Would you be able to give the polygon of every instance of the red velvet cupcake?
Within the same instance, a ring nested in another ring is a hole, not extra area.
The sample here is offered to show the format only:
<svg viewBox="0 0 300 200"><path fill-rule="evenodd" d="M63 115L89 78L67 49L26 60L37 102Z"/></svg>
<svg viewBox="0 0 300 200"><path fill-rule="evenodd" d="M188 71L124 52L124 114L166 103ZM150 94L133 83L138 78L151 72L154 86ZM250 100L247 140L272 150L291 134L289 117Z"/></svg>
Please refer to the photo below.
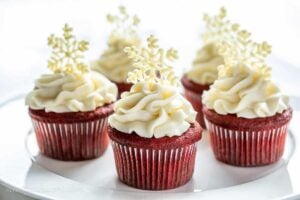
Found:
<svg viewBox="0 0 300 200"><path fill-rule="evenodd" d="M112 24L113 28L108 40L107 45L107 49L101 54L100 58L92 62L92 69L103 74L110 80L116 84L118 88L118 100L124 91L129 91L132 85L126 81L128 72L130 72L134 68L132 60L128 57L124 51L124 48L128 46L133 46L140 47L141 41L137 33L137 27L139 23L139 18L135 15L131 16L123 6L120 6L118 15L112 15L108 14L107 17L108 22Z"/></svg>
<svg viewBox="0 0 300 200"><path fill-rule="evenodd" d="M201 129L198 123L196 121L189 129L180 136L156 138L144 138L137 135L136 133L128 134L121 132L109 126L108 129L109 136L112 142L117 172L119 179L127 185L141 189L150 190L163 190L175 188L184 184L190 180L193 174L194 170L196 151L196 142L201 139Z"/></svg>
<svg viewBox="0 0 300 200"><path fill-rule="evenodd" d="M112 142L117 173L120 181L130 186L141 189L150 190L161 190L170 189L181 186L189 181L193 175L196 153L196 142L200 140L202 129L195 120L196 114L191 105L185 98L180 95L178 88L178 80L175 76L172 68L165 64L165 60L172 61L177 58L177 53L174 49L170 49L166 52L157 46L157 39L151 36L147 40L148 44L148 48L138 49L134 47L129 47L125 49L129 56L135 60L137 68L128 74L128 81L134 84L130 91L122 95L121 99L116 102L114 108L115 113L109 117L109 125L108 130L109 136ZM136 59L141 57L145 59Z"/></svg>
<svg viewBox="0 0 300 200"><path fill-rule="evenodd" d="M217 47L218 42L224 39L224 33L222 29L217 25L227 23L225 8L221 8L219 14L211 17L205 13L204 20L206 24L206 30L202 36L204 44L202 48L197 52L196 57L193 62L193 65L191 69L185 73L181 80L182 84L184 87L184 94L187 99L191 102L194 108L197 112L197 120L200 124L202 128L206 128L203 116L202 109L202 95L204 91L208 90L209 86L217 79L218 73L217 66L224 64L224 59L219 53Z"/></svg>
<svg viewBox="0 0 300 200"><path fill-rule="evenodd" d="M113 103L116 99L117 93L117 87L102 75L96 72L90 72L87 66L80 59L83 57L82 52L87 50L87 42L83 41L77 41L73 35L72 30L67 24L63 29L64 33L62 38L51 35L48 40L49 46L53 48L53 54L48 66L54 72L51 74L45 74L35 81L35 88L26 96L26 103L29 107L29 114L32 120L34 130L41 153L51 158L68 161L73 161L90 159L98 157L103 154L108 145L107 123L108 117L113 111ZM63 56L58 58L58 52ZM68 48L59 48L66 45ZM70 57L63 57L66 55L70 55Z"/></svg>
<svg viewBox="0 0 300 200"><path fill-rule="evenodd" d="M272 80L271 73L271 69L265 62L265 58L271 52L271 48L266 42L258 43L254 41L250 38L250 33L244 30L240 30L238 25L229 33L231 40L224 40L218 47L224 58L225 63L218 68L219 72L217 80L210 87L208 91L204 92L202 98L204 106L203 111L206 121L206 125L210 138L211 145L215 156L218 160L232 165L248 167L266 165L276 162L280 159L284 151L285 141L288 130L288 124L292 116L292 111L289 105L287 96L282 94L279 88ZM224 30L234 26L229 23L222 28Z"/></svg>
<svg viewBox="0 0 300 200"><path fill-rule="evenodd" d="M276 162L282 157L284 150L286 136L288 132L288 124L292 116L292 112L291 108L286 109L283 113L278 113L275 115L270 117L249 119L238 117L235 115L221 115L212 110L210 110L204 107L203 111L206 118L207 128L209 132L210 141L215 157L221 161L232 165L243 166L258 166L270 164Z"/></svg>

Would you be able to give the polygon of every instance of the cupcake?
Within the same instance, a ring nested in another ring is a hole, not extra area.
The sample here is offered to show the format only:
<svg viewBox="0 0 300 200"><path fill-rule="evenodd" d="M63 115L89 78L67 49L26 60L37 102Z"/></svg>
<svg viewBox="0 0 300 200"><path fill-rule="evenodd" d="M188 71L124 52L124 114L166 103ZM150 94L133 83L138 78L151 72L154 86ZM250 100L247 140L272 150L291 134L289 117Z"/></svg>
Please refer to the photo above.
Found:
<svg viewBox="0 0 300 200"><path fill-rule="evenodd" d="M35 88L26 97L26 103L29 107L29 114L31 118L38 145L41 153L52 158L62 160L83 160L95 158L103 154L108 145L109 138L106 129L108 117L113 111L113 103L116 99L117 95L117 87L102 75L96 72L90 71L88 66L83 62L83 52L88 49L88 43L85 41L78 41L73 34L72 29L66 24L63 29L63 37L58 37L51 35L48 39L48 44L52 49L52 54L47 66L53 73L41 75L35 82Z"/></svg>
<svg viewBox="0 0 300 200"><path fill-rule="evenodd" d="M110 138L113 149L117 173L120 181L130 186L141 189L150 190L164 190L178 187L188 182L191 178L193 174L196 154L196 142L200 140L202 130L199 124L195 121L196 113L189 102L183 97L180 94L178 86L179 84L173 70L166 61L172 61L177 58L177 53L173 48L166 51L158 47L157 39L152 36L148 37L148 44L147 48L128 47L125 50L131 58L135 61L134 66L137 68L128 74L128 81L133 83L131 90L122 94L121 99L116 102L114 106L115 113L109 117L108 133Z"/></svg>
<svg viewBox="0 0 300 200"><path fill-rule="evenodd" d="M107 44L108 48L103 52L99 59L92 62L92 69L101 73L117 85L119 94L118 97L119 98L122 92L130 90L132 84L126 81L128 72L133 69L133 63L131 59L127 56L123 49L128 46L140 46L141 42L136 30L138 25L140 21L136 15L132 16L129 15L124 7L120 5L119 10L119 15L107 15L107 19L114 27L109 37Z"/></svg>
<svg viewBox="0 0 300 200"><path fill-rule="evenodd" d="M289 105L287 96L283 95L277 85L272 81L271 72L271 68L266 65L265 60L266 56L271 53L271 47L265 42L257 43L250 39L250 33L244 30L240 30L237 25L228 25L231 30L231 40L224 41L218 45L219 53L223 55L224 59L224 65L219 66L219 71L217 80L211 85L210 89L203 94L203 111L206 121L206 125L210 138L210 142L215 156L218 160L232 165L248 167L266 165L276 162L280 159L284 151L285 141L288 129L288 124L292 116L292 110Z"/></svg>
<svg viewBox="0 0 300 200"><path fill-rule="evenodd" d="M223 39L223 32L221 31L225 23L227 22L225 18L226 16L226 10L222 7L219 14L215 16L204 15L204 20L206 23L206 32L202 35L204 44L204 46L197 52L195 60L193 62L193 67L183 75L181 81L184 88L184 95L192 104L194 108L197 112L197 120L202 127L205 128L205 124L202 112L202 95L203 91L208 90L209 86L217 79L218 73L217 67L224 63L224 59L218 52L216 46L217 42Z"/></svg>

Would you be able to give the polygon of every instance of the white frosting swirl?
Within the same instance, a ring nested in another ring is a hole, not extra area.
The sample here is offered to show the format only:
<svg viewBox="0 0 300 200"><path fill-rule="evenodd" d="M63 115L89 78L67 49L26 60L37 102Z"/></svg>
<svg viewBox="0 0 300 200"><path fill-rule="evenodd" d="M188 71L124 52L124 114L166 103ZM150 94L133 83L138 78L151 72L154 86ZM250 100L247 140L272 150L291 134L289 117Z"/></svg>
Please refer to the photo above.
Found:
<svg viewBox="0 0 300 200"><path fill-rule="evenodd" d="M115 113L109 117L109 125L122 132L130 134L134 132L142 137L149 138L155 137L156 138L160 138L166 136L172 137L173 136L181 136L190 126L190 124L195 122L196 113L189 102L180 95L176 87L165 85L161 85L157 84L151 85L149 83L139 82L132 87L130 91L122 94L122 98L114 104Z"/></svg>
<svg viewBox="0 0 300 200"><path fill-rule="evenodd" d="M103 74L108 78L113 81L118 83L125 82L126 82L128 72L132 70L133 68L133 64L132 59L128 58L127 54L123 51L125 47L130 46L139 46L141 41L137 38L122 38L115 36L111 36L108 43L108 50L104 51L99 60L94 61L91 65L93 70L97 71Z"/></svg>
<svg viewBox="0 0 300 200"><path fill-rule="evenodd" d="M202 100L206 107L213 110L222 115L231 114L235 114L239 117L248 118L257 118L273 116L277 113L281 113L288 108L288 97L281 94L280 89L263 73L252 69L244 65L238 65L240 66L230 67L220 66L219 71L219 77L210 88L210 89L203 94Z"/></svg>
<svg viewBox="0 0 300 200"><path fill-rule="evenodd" d="M186 73L189 80L191 80L196 83L203 85L207 85L211 84L217 79L218 73L217 67L222 64L224 63L224 61L223 57L218 54L215 46L213 43L209 43L211 44L208 44L198 51L195 60L194 60L192 69Z"/></svg>
<svg viewBox="0 0 300 200"><path fill-rule="evenodd" d="M117 89L116 85L111 82L106 78L102 75L96 72L89 72L84 74L80 77L75 77L71 75L57 74L47 74L43 75L35 81L35 89L28 94L26 98L26 104L32 109L38 110L43 109L47 112L51 112L50 111L58 113L68 112L91 111L104 104L111 103L116 100L117 93Z"/></svg>

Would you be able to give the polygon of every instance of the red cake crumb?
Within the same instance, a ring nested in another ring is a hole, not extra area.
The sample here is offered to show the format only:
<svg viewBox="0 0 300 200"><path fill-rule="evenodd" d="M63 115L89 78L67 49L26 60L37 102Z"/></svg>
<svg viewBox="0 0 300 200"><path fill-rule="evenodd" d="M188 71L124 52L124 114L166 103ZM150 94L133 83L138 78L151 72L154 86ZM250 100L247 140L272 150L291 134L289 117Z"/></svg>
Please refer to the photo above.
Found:
<svg viewBox="0 0 300 200"><path fill-rule="evenodd" d="M29 115L33 118L37 120L41 120L47 122L47 121L51 122L60 123L71 123L76 122L89 121L97 119L110 114L113 113L113 103L109 104L107 104L100 107L98 107L94 110L93 111L81 112L82 111L74 112L57 113L53 112L45 112L45 110L36 110L29 108Z"/></svg>
<svg viewBox="0 0 300 200"><path fill-rule="evenodd" d="M209 109L204 106L203 108L203 112L206 118L210 121L217 125L219 125L226 128L234 129L243 129L248 128L252 130L257 130L263 128L269 128L281 126L286 123L289 122L292 116L292 109L290 108L286 109L283 113L278 113L275 115L270 117L256 118L250 119L239 117L238 117L234 114L221 115L217 113L213 110Z"/></svg>
<svg viewBox="0 0 300 200"><path fill-rule="evenodd" d="M132 85L131 83L127 83L121 82L123 83L113 82L117 85L118 91L118 99L120 99L121 94L126 91L130 91Z"/></svg>
<svg viewBox="0 0 300 200"><path fill-rule="evenodd" d="M108 132L111 139L118 143L135 147L153 148L162 149L171 149L173 148L185 146L196 142L201 139L202 135L202 133L201 135L202 130L198 123L191 124L191 127L184 133L180 136L176 136L170 137L167 136L159 138L147 138L141 137L135 133L129 134L121 132L116 129L109 126L108 128Z"/></svg>
<svg viewBox="0 0 300 200"><path fill-rule="evenodd" d="M211 85L204 85L198 84L190 80L185 76L187 75L184 75L181 80L182 83L184 87L190 90L191 90L196 93L201 93L205 90L208 90L210 86Z"/></svg>

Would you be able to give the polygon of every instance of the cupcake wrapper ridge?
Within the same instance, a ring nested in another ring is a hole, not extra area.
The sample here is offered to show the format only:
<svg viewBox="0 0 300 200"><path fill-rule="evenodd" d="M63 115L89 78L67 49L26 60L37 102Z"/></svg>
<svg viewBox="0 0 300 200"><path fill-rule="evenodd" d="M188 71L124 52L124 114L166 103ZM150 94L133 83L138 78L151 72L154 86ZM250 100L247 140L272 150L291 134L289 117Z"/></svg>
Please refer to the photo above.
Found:
<svg viewBox="0 0 300 200"><path fill-rule="evenodd" d="M64 123L46 122L32 118L33 125L37 140L38 145L41 152L45 155L52 158L66 161L70 161L85 160L94 158L98 157L103 154L106 149L108 145L109 141L108 135L106 130L107 124L107 117L92 121L82 122Z"/></svg>
<svg viewBox="0 0 300 200"><path fill-rule="evenodd" d="M117 173L120 180L130 186L141 189L150 190L162 190L175 188L188 182L191 178L193 174L195 161L196 149L196 143L184 147L169 149L149 149L141 147L132 147L128 145L122 144L113 141L111 142L113 149Z"/></svg>
<svg viewBox="0 0 300 200"><path fill-rule="evenodd" d="M287 127L287 123L280 126L274 127L267 127L264 129L258 130L254 130L232 129L223 127L215 124L206 119L206 126L210 137L210 141L215 157L219 160L228 164L232 165L249 167L252 166L260 166L270 164L275 162L279 160L283 155L286 137L288 128Z"/></svg>

